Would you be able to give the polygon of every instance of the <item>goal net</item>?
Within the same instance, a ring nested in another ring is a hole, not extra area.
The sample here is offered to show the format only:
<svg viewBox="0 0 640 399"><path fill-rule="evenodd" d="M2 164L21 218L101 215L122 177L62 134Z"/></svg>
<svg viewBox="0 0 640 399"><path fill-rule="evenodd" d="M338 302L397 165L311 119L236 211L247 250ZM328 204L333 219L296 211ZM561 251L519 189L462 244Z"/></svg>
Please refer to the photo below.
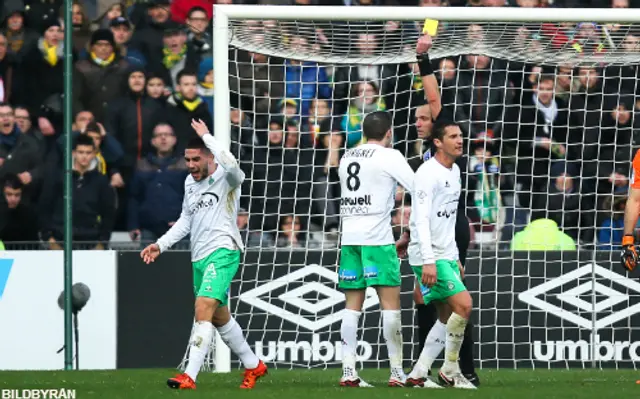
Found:
<svg viewBox="0 0 640 399"><path fill-rule="evenodd" d="M640 353L640 332L632 327L640 322L640 284L623 273L618 261L624 203L629 186L631 161L638 144L638 63L640 59L640 26L627 22L632 15L619 10L462 9L347 7L216 7L215 50L216 134L226 138L247 175L240 201L248 216L241 218L248 249L232 289L231 309L257 354L274 368L335 366L341 363L340 324L345 297L336 289L341 198L336 168L343 150L362 143L361 121L368 112L386 109L393 117L393 144L416 168L422 163L424 134L430 131L430 115L425 115L423 86L415 62L415 45L427 17L438 21L431 55L441 89L443 111L461 125L465 140L464 173L465 200L471 239L466 265L466 283L474 298L475 357L480 367L635 367ZM359 359L362 367L388 367L376 293L367 292L359 337ZM407 367L418 357L412 294L414 280L407 265L403 264L402 293L404 356ZM395 234L408 224L410 196L398 189L393 220Z"/></svg>

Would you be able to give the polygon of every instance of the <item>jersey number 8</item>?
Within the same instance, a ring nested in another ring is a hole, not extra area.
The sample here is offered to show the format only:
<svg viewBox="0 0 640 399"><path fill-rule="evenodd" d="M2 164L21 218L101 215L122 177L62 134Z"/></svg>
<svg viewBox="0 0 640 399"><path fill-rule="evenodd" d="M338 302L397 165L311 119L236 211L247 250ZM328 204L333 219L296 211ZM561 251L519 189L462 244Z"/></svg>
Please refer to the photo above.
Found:
<svg viewBox="0 0 640 399"><path fill-rule="evenodd" d="M346 184L347 188L351 191L355 191L359 189L360 185L360 180L358 176L361 165L357 162L351 162L347 167L347 172L348 176L346 180Z"/></svg>

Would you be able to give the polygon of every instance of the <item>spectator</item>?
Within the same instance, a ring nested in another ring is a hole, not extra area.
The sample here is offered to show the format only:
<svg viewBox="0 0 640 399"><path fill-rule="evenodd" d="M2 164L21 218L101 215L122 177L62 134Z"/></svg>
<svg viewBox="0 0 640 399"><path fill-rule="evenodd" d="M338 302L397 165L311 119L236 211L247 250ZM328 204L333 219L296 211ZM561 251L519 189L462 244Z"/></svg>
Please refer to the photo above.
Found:
<svg viewBox="0 0 640 399"><path fill-rule="evenodd" d="M388 93L395 93L398 70L397 65L368 65L363 64L356 66L348 66L338 67L334 73L335 101L333 108L334 115L344 115L348 109L349 103L349 94L352 93L352 84L359 82L370 81L375 83L379 89L379 93L384 97L386 102L391 104L393 101L386 101L390 97L394 97ZM354 41L360 55L364 58L375 58L380 45L380 37L371 31L370 33L361 33L356 36Z"/></svg>
<svg viewBox="0 0 640 399"><path fill-rule="evenodd" d="M119 165L123 155L123 151L120 143L107 133L102 124L95 122L90 122L82 134L86 135L92 139L96 150L95 156L88 170L96 170L102 174L108 176L112 187L117 188L122 188L125 184L122 176L119 170Z"/></svg>
<svg viewBox="0 0 640 399"><path fill-rule="evenodd" d="M29 135L21 133L15 122L14 111L11 106L5 103L0 103L0 182L10 175L15 175L21 182L24 186L24 196L27 200L33 197L37 194L38 186L41 181L43 172L42 154L37 140Z"/></svg>
<svg viewBox="0 0 640 399"><path fill-rule="evenodd" d="M106 129L122 146L124 153L120 166L120 170L125 183L129 181L133 174L137 161L144 158L151 148L153 128L163 119L162 107L145 93L145 87L146 79L144 71L140 67L134 66L128 70L126 79L122 83L126 88L121 96L113 100L109 105L107 116Z"/></svg>
<svg viewBox="0 0 640 399"><path fill-rule="evenodd" d="M461 63L456 101L455 120L460 123L464 134L468 137L474 137L479 133L491 130L495 132L499 130L497 124L501 121L505 106L509 105L506 88L507 84L506 69L502 62L483 55L466 55Z"/></svg>
<svg viewBox="0 0 640 399"><path fill-rule="evenodd" d="M73 47L76 52L79 52L86 48L91 36L91 25L84 10L84 3L79 0L74 0L72 6L72 23L73 29L72 37ZM64 7L61 7L60 12L60 18L64 20Z"/></svg>
<svg viewBox="0 0 640 399"><path fill-rule="evenodd" d="M519 197L520 203L527 208L533 206L537 200L531 198L547 192L550 160L564 160L568 149L565 144L567 142L568 112L564 103L554 97L553 89L555 80L553 76L545 75L540 77L539 82L535 84L531 92L523 91L521 107L511 107L506 116L503 131L503 145L514 148L517 153L516 170L518 182L524 186Z"/></svg>
<svg viewBox="0 0 640 399"><path fill-rule="evenodd" d="M598 163L598 179L597 192L606 195L617 194L622 195L626 194L629 185L630 169L633 152L633 146L640 137L640 118L633 119L633 96L625 93L620 93L616 96L611 96L605 103L606 112L602 117L597 159Z"/></svg>
<svg viewBox="0 0 640 399"><path fill-rule="evenodd" d="M208 12L201 7L195 6L189 10L186 22L189 30L187 37L187 42L200 57L208 57L212 56L213 48L212 38L207 29L211 18Z"/></svg>
<svg viewBox="0 0 640 399"><path fill-rule="evenodd" d="M213 115L214 113L214 93L213 70L213 58L206 58L201 61L199 66L198 73L198 95L202 97L207 104L210 114Z"/></svg>
<svg viewBox="0 0 640 399"><path fill-rule="evenodd" d="M73 149L73 214L73 227L72 236L76 249L104 249L109 241L112 230L115 209L114 192L107 178L96 170L89 170L96 154L96 150L92 139L85 135L79 135L75 141ZM64 227L63 186L63 173L59 172L45 181L39 207L41 226L41 238L48 243L48 248L56 250L62 249L62 244Z"/></svg>
<svg viewBox="0 0 640 399"><path fill-rule="evenodd" d="M95 29L106 29L112 27L112 22L117 19L121 18L126 20L126 7L124 3L114 2L116 3L111 4L107 10L94 21L94 24L97 25Z"/></svg>
<svg viewBox="0 0 640 399"><path fill-rule="evenodd" d="M7 250L16 250L25 249L21 246L29 242L33 242L38 240L38 227L37 213L33 206L22 196L23 185L19 178L15 176L7 176L3 184L3 194L0 200L0 239L6 246Z"/></svg>
<svg viewBox="0 0 640 399"><path fill-rule="evenodd" d="M125 93L125 84L129 63L115 52L115 44L113 33L106 29L100 29L93 33L90 44L91 52L89 60L81 60L76 63L74 78L74 103L76 111L85 110L91 111L97 122L105 123L106 119L106 111L109 103L121 96Z"/></svg>
<svg viewBox="0 0 640 399"><path fill-rule="evenodd" d="M382 111L386 110L386 105L380 95L377 85L371 81L359 83L353 86L353 91L347 114L343 117L341 127L343 131L346 131L346 145L348 149L360 145L363 139L362 132L362 122L365 116L370 113L376 111Z"/></svg>
<svg viewBox="0 0 640 399"><path fill-rule="evenodd" d="M147 73L147 77L146 92L148 97L154 100L155 103L159 105L163 112L167 105L167 100L171 94L171 91L167 87L163 79L163 78L152 72Z"/></svg>
<svg viewBox="0 0 640 399"><path fill-rule="evenodd" d="M285 78L283 60L265 55L261 53L238 51L237 56L237 62L230 64L230 90L240 94L240 107L255 112L255 125L261 128L268 126L270 108L272 100L283 98L285 93L284 88ZM264 41L264 35L257 35L260 41Z"/></svg>
<svg viewBox="0 0 640 399"><path fill-rule="evenodd" d="M295 60L287 60L285 63L285 96L289 99L295 99L301 102L300 112L300 116L304 117L308 115L309 108L311 101L315 98L320 98L327 99L331 97L331 88L328 82L327 74L324 67L320 66L316 63L307 61L302 62ZM300 36L291 37L291 46L300 48L296 51L308 51L308 44L306 39Z"/></svg>
<svg viewBox="0 0 640 399"><path fill-rule="evenodd" d="M14 116L16 124L19 130L24 134L33 138L38 142L40 149L40 156L44 157L46 149L44 141L44 137L38 129L32 125L31 118L29 111L26 107L21 106L17 106L14 110Z"/></svg>
<svg viewBox="0 0 640 399"><path fill-rule="evenodd" d="M573 95L569 104L570 112L570 121L568 158L580 161L582 168L581 172L582 180L581 184L583 193L589 195L597 192L598 158L602 111L605 107L603 93L603 86L601 80L601 70L588 66L579 68L579 78L581 91Z"/></svg>
<svg viewBox="0 0 640 399"><path fill-rule="evenodd" d="M511 251L576 251L576 246L574 240L569 236L561 231L555 221L548 219L538 219L530 223L523 231L516 233L511 243Z"/></svg>
<svg viewBox="0 0 640 399"><path fill-rule="evenodd" d="M311 239L307 239L307 234L301 220L300 216L296 215L283 215L280 219L278 236L276 245L280 248L301 249L319 248L320 247L317 242Z"/></svg>
<svg viewBox="0 0 640 399"><path fill-rule="evenodd" d="M185 179L189 173L181 153L176 150L176 137L172 128L166 124L160 124L155 127L151 141L154 151L138 161L129 192L128 213L127 223L131 238L135 241L139 240L141 245L145 246L161 237L177 220L181 212L183 200Z"/></svg>
<svg viewBox="0 0 640 399"><path fill-rule="evenodd" d="M193 48L186 42L187 36L183 26L172 23L166 26L163 37L163 46L159 53L152 55L150 59L150 67L161 75L165 82L170 82L170 85L175 91L177 87L177 77L180 71L185 69L195 71L198 69L200 58Z"/></svg>
<svg viewBox="0 0 640 399"><path fill-rule="evenodd" d="M249 218L249 213L243 208L239 208L237 218L237 225L241 235L243 244L244 243L246 248L262 248L273 247L274 245L273 239L266 233L259 231L255 231L249 230L249 226L248 222Z"/></svg>
<svg viewBox="0 0 640 399"><path fill-rule="evenodd" d="M130 65L144 68L148 62L142 52L130 46L131 39L133 32L132 26L129 20L124 17L118 17L110 21L109 27L114 36L114 40L117 48L117 51Z"/></svg>
<svg viewBox="0 0 640 399"><path fill-rule="evenodd" d="M626 200L626 196L613 196L606 199L603 205L604 210L607 211L608 215L599 226L597 235L598 243L598 249L602 251L621 251L621 247L622 239L624 235L624 213Z"/></svg>
<svg viewBox="0 0 640 399"><path fill-rule="evenodd" d="M478 232L491 232L497 230L502 206L500 191L500 167L499 158L494 155L496 151L492 143L492 132L488 132L478 136L473 142L469 156L467 180L467 214L473 227Z"/></svg>
<svg viewBox="0 0 640 399"><path fill-rule="evenodd" d="M133 24L138 27L133 36L131 46L141 51L145 58L150 63L157 63L162 53L164 31L167 26L171 24L169 20L170 16L169 8L170 4L170 0L149 0L147 11L149 17L147 25L140 30L141 26L136 21L132 15ZM141 21L147 21L146 17L141 19ZM143 7L142 3L136 5Z"/></svg>
<svg viewBox="0 0 640 399"><path fill-rule="evenodd" d="M312 213L311 222L319 226L324 226L326 231L337 230L339 226L340 204L340 190L338 172L339 161L344 151L344 137L338 125L333 126L331 118L326 118L321 124L315 143L312 194Z"/></svg>
<svg viewBox="0 0 640 399"><path fill-rule="evenodd" d="M21 57L26 49L30 49L38 39L38 35L33 31L25 26L25 17L24 7L18 5L22 2L7 2L8 9L6 9L6 18L4 22L4 28L2 32L8 42L8 48L12 53Z"/></svg>
<svg viewBox="0 0 640 399"><path fill-rule="evenodd" d="M192 11L195 9L204 14L204 18L208 21L212 18L213 5L217 2L214 0L174 0L171 4L171 15L173 20L181 24L188 22L191 17L192 19ZM218 5L222 3L221 1L217 1Z"/></svg>
<svg viewBox="0 0 640 399"><path fill-rule="evenodd" d="M574 77L574 72L572 66L568 65L562 65L557 68L556 75L555 96L566 104L568 103L571 95L576 92L580 90L580 85L579 80Z"/></svg>
<svg viewBox="0 0 640 399"><path fill-rule="evenodd" d="M168 99L168 106L166 112L169 123L177 134L178 142L178 148L184 148L190 139L197 136L191 127L191 123L192 119L201 120L206 123L210 131L213 131L213 120L212 116L209 112L207 104L197 93L198 82L196 73L186 70L184 70L177 74L177 80L176 93Z"/></svg>
<svg viewBox="0 0 640 399"><path fill-rule="evenodd" d="M16 82L19 82L19 70L17 67L16 57L11 53L6 50L8 50L7 39L4 35L0 33L0 102L7 102L14 101L20 98L20 90L15 90ZM17 95L14 95L14 90Z"/></svg>
<svg viewBox="0 0 640 399"><path fill-rule="evenodd" d="M309 113L309 117L305 119L305 123L302 129L302 131L307 133L311 133L313 138L319 133L323 121L331 117L331 109L328 100L320 99L315 99L311 102Z"/></svg>
<svg viewBox="0 0 640 399"><path fill-rule="evenodd" d="M531 219L534 220L543 218L547 218L556 222L559 227L574 240L578 241L580 237L579 230L581 222L581 209L582 197L579 185L579 177L576 169L573 165L564 163L557 163L552 166L550 172L552 179L549 186L547 196L540 196L534 206Z"/></svg>
<svg viewBox="0 0 640 399"><path fill-rule="evenodd" d="M47 22L42 31L42 37L27 50L22 61L22 68L24 76L24 90L29 94L24 96L24 103L29 108L30 114L38 119L38 127L49 142L48 147L54 139L52 136L62 131L63 118L62 94L64 89L63 84L64 54L63 45L60 41L60 23L55 19Z"/></svg>

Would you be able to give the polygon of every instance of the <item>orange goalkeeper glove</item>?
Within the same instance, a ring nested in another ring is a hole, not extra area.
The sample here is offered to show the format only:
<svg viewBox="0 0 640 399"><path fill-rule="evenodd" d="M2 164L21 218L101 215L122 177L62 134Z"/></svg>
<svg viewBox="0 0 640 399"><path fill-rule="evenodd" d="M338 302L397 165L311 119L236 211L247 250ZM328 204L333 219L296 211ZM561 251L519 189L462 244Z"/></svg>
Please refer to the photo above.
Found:
<svg viewBox="0 0 640 399"><path fill-rule="evenodd" d="M622 240L622 246L623 248L621 256L621 261L624 268L630 272L634 270L638 263L638 254L635 247L634 239L633 235L625 235Z"/></svg>

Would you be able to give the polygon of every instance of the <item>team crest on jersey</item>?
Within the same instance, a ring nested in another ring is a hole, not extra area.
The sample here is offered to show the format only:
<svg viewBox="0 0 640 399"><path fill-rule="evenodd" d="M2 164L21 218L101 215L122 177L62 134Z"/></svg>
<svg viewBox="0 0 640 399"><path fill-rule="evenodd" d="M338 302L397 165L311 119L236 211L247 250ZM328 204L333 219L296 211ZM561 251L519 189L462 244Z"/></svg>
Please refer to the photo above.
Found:
<svg viewBox="0 0 640 399"><path fill-rule="evenodd" d="M454 283L450 281L447 283L447 287L449 291L452 291L455 287Z"/></svg>

